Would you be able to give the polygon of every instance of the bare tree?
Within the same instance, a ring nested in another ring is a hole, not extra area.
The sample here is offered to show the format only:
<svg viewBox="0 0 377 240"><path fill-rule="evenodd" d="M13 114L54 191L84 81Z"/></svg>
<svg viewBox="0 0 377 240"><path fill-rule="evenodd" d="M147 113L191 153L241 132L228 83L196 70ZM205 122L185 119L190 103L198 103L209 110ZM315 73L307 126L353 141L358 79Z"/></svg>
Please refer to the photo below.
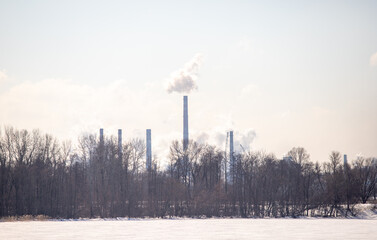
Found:
<svg viewBox="0 0 377 240"><path fill-rule="evenodd" d="M191 141L184 150L181 142L175 141L170 145L169 166L165 169L160 169L154 157L152 168L147 170L144 166L145 142L137 138L124 143L120 152L116 137L110 136L100 142L95 135L86 134L80 137L76 148L69 142L59 143L53 136L41 134L37 129L31 132L5 127L0 133L0 216L18 216L27 214L36 215L42 214L54 217L68 218L89 217L113 217L126 216L130 217L203 216L277 217L292 216L333 216L354 214L353 205L359 202L367 202L375 192L377 177L377 162L375 158L359 158L350 165L342 166L340 153L335 151L331 153L327 162L322 165L310 162L309 155L303 147L292 148L288 153L289 157L282 160L277 159L273 154L262 152L244 152L234 154L234 163L232 167L233 180L229 182L228 191L224 190L226 181L223 176L224 152L213 146Z"/></svg>
<svg viewBox="0 0 377 240"><path fill-rule="evenodd" d="M377 180L377 162L375 159L369 158L366 159L362 157L360 157L355 161L354 165L356 181L359 188L358 194L362 202L365 203L372 195L375 189Z"/></svg>

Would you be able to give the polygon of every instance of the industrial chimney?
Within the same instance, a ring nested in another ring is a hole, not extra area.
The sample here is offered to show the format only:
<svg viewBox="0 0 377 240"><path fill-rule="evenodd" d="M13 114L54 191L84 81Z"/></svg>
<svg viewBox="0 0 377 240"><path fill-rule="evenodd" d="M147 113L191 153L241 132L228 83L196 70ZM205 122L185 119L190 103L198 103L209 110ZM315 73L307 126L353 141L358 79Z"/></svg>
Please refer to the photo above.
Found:
<svg viewBox="0 0 377 240"><path fill-rule="evenodd" d="M103 128L100 128L100 144L103 144L104 142L104 132Z"/></svg>
<svg viewBox="0 0 377 240"><path fill-rule="evenodd" d="M118 154L120 160L122 157L122 129L118 129Z"/></svg>
<svg viewBox="0 0 377 240"><path fill-rule="evenodd" d="M348 155L344 154L344 168L348 167L347 166L347 156Z"/></svg>
<svg viewBox="0 0 377 240"><path fill-rule="evenodd" d="M235 175L234 152L234 144L233 135L233 131L230 131L229 134L229 172L229 182L233 183L234 181Z"/></svg>
<svg viewBox="0 0 377 240"><path fill-rule="evenodd" d="M234 146L233 135L233 131L230 131L229 134L229 144L230 142L229 156L230 166L232 166L233 168L234 162Z"/></svg>
<svg viewBox="0 0 377 240"><path fill-rule="evenodd" d="M183 111L183 149L186 150L187 150L188 145L189 141L188 124L188 97L186 96L184 96L183 99L184 100L183 105L184 110Z"/></svg>
<svg viewBox="0 0 377 240"><path fill-rule="evenodd" d="M146 169L149 170L151 169L152 159L152 155L151 138L151 129L147 129L146 132Z"/></svg>

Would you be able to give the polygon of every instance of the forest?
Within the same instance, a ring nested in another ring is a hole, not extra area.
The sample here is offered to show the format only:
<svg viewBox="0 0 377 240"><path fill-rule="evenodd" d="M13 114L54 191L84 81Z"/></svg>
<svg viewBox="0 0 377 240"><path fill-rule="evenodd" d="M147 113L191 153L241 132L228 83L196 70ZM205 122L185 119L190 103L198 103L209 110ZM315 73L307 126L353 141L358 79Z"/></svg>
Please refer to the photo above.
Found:
<svg viewBox="0 0 377 240"><path fill-rule="evenodd" d="M7 126L0 130L0 217L30 215L34 216L43 215L53 218L80 218L151 217L155 218L174 217L284 217L314 216L331 217L352 215L356 214L354 207L356 203L376 202L377 158L360 157L344 164L342 155L336 151L331 152L327 160L320 163L311 161L309 153L303 147L294 147L287 154L288 158L279 159L272 153L251 151L234 154L231 162L222 148L190 141L187 148L183 148L181 141L171 142L167 166L161 167L157 158L153 159L152 166L147 170L145 166L145 141L140 139L133 139L118 146L117 137L111 136L101 141L95 135L83 134L74 148L70 142L60 142L49 134L42 134L38 129L31 132Z"/></svg>

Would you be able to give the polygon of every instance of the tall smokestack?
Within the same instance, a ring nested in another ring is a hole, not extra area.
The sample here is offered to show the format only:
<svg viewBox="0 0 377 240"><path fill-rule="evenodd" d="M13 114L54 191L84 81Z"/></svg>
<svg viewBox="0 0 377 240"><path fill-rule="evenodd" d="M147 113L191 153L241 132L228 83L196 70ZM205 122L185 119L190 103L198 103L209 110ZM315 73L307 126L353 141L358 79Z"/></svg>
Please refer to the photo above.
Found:
<svg viewBox="0 0 377 240"><path fill-rule="evenodd" d="M100 144L103 144L104 142L104 132L103 128L100 128Z"/></svg>
<svg viewBox="0 0 377 240"><path fill-rule="evenodd" d="M229 156L230 166L232 166L233 168L234 162L233 154L234 152L234 146L233 135L233 131L230 131L229 134L230 147Z"/></svg>
<svg viewBox="0 0 377 240"><path fill-rule="evenodd" d="M149 170L151 169L152 159L152 155L151 138L151 129L147 129L146 132L146 169Z"/></svg>
<svg viewBox="0 0 377 240"><path fill-rule="evenodd" d="M235 176L235 172L234 155L234 144L233 135L233 131L230 131L229 134L229 172L229 182L232 183L234 182Z"/></svg>
<svg viewBox="0 0 377 240"><path fill-rule="evenodd" d="M344 154L344 168L346 168L347 164L347 156L348 155Z"/></svg>
<svg viewBox="0 0 377 240"><path fill-rule="evenodd" d="M188 124L188 97L186 96L184 96L183 99L184 100L183 105L184 110L183 111L183 146L184 150L187 150L188 145L189 141Z"/></svg>
<svg viewBox="0 0 377 240"><path fill-rule="evenodd" d="M118 154L120 160L122 157L122 129L118 129Z"/></svg>

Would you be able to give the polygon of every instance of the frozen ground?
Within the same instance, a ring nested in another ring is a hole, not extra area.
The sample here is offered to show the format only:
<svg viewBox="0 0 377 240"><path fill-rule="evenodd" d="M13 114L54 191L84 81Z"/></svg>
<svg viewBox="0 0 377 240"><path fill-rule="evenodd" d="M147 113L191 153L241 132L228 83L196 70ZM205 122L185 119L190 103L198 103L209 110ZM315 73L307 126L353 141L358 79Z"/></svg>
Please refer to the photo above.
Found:
<svg viewBox="0 0 377 240"><path fill-rule="evenodd" d="M117 239L230 239L343 239L377 239L377 219L331 219L310 218L306 219L198 219L152 220L113 220L109 221L101 220L77 221L40 221L18 222L4 222L0 223L0 239Z"/></svg>
<svg viewBox="0 0 377 240"><path fill-rule="evenodd" d="M175 239L183 240L186 239L343 239L377 239L377 213L372 204L359 204L355 207L359 216L351 219L345 218L302 218L294 219L290 218L270 219L143 219L134 219L130 220L126 219L114 220L99 219L87 220L64 220L0 222L0 240L5 239L85 239Z"/></svg>

